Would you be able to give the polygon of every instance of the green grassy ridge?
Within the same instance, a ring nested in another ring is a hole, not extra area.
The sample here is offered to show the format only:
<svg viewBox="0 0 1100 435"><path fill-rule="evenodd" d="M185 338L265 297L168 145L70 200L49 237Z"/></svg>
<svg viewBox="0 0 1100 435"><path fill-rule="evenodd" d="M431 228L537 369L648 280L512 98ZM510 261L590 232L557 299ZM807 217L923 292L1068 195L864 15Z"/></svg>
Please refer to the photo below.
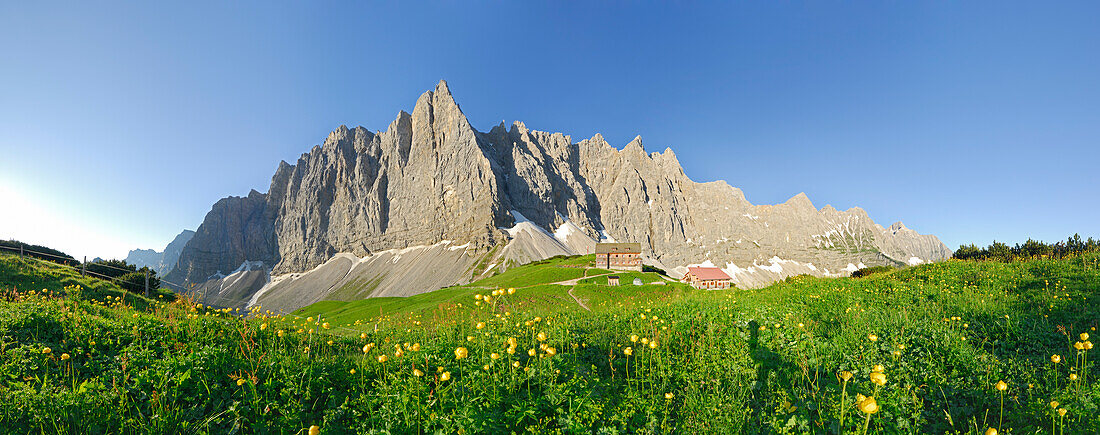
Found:
<svg viewBox="0 0 1100 435"><path fill-rule="evenodd" d="M451 324L469 320L468 316L456 316L448 311L455 307L477 304L474 295L490 295L493 289L516 288L516 293L499 297L494 305L498 312L525 312L534 315L544 315L585 309L568 293L571 287L549 284L596 275L603 275L580 280L573 294L587 305L589 300L596 302L615 299L620 296L630 295L632 299L656 301L674 294L679 296L696 291L689 286L675 282L667 282L654 272L611 271L586 267L594 261L594 255L555 257L510 269L500 274L461 286L451 287L408 297L373 298L348 302L328 300L317 302L292 313L300 317L323 315L335 324L347 327L356 327L392 321L397 318L413 322L418 319ZM658 280L667 284L636 286L630 285L634 277L641 277L646 284ZM620 286L608 287L606 276L609 272L620 277Z"/></svg>
<svg viewBox="0 0 1100 435"><path fill-rule="evenodd" d="M67 287L79 287L83 298L102 302L107 300L107 296L124 298L141 307L147 307L151 301L143 296L123 290L114 282L90 276L81 276L78 269L43 260L30 257L21 258L17 255L0 254L0 290L32 290L36 291L47 290L55 294L64 294ZM166 298L170 300L175 298L175 294L168 289L152 290L153 296L162 299Z"/></svg>
<svg viewBox="0 0 1100 435"><path fill-rule="evenodd" d="M1100 387L1082 370L1085 382L1065 387L1078 332L1091 332L1099 318L1100 254L1066 259L1003 263L950 261L890 271L859 279L792 278L759 290L698 291L680 286L577 286L572 293L589 301L592 312L568 305L569 286L537 285L508 314L473 303L472 293L487 294L489 289L448 288L435 299L417 299L382 315L363 340L296 319L248 319L204 313L193 318L186 305L155 303L148 313L71 298L24 297L0 301L0 427L21 429L16 433L61 432L162 433L195 432L294 433L316 423L323 433L431 432L502 433L517 432L582 433L861 433L864 415L851 406L854 394L875 395L881 409L868 422L871 433L981 433L989 426L997 427L1001 409L994 382L1007 381L1002 433L1050 433L1050 399L1067 408L1066 433L1100 433ZM879 389L867 380L873 364L883 364L888 383ZM423 348L398 357L393 345L416 343ZM841 388L847 392L847 420L839 426ZM557 349L553 356L527 357L527 348L543 356L540 342ZM506 336L519 339L515 355L504 352ZM660 343L653 348L629 341L631 334ZM855 373L845 386L834 375L842 369ZM468 348L468 358L456 360L454 350ZM335 315L325 314L318 322L340 323ZM1049 360L1054 352L1064 357L1057 368ZM55 357L63 351L74 356L64 364ZM378 345L365 356L361 348L366 342ZM434 320L422 313L441 308ZM452 376L444 381L435 366ZM54 357L40 353L51 346Z"/></svg>
<svg viewBox="0 0 1100 435"><path fill-rule="evenodd" d="M335 301L321 301L293 312L297 317L305 317L322 315L334 324L360 329L380 323L392 324L397 317L407 324L419 319L436 324L452 324L464 322L480 314L474 311L453 312L453 308L474 307L477 302L475 295L487 295L491 292L483 288L473 287L452 287L409 297L397 297L375 298L349 302ZM521 288L514 294L496 298L496 311L526 312L535 315L545 315L582 309L568 293L570 287L558 285L534 285ZM349 334L357 331L347 330Z"/></svg>
<svg viewBox="0 0 1100 435"><path fill-rule="evenodd" d="M595 255L587 255L585 256L553 257L549 259L543 260L512 268L498 274L472 282L467 286L494 287L520 287L541 284L545 284L585 277L585 269L581 266L586 266L595 261Z"/></svg>

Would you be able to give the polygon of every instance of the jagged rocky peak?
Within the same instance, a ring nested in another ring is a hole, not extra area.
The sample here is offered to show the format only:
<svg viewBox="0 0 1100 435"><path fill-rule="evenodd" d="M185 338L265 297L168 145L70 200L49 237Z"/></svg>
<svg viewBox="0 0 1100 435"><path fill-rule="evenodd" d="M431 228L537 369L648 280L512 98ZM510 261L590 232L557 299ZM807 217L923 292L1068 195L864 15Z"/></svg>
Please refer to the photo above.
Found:
<svg viewBox="0 0 1100 435"><path fill-rule="evenodd" d="M247 198L228 198L217 202L180 256L176 277L192 282L235 270L245 261L261 261L276 275L309 271L336 258L353 268L349 258L395 253L393 265L433 264L431 258L420 256L421 263L409 262L399 252L450 253L460 256L496 255L483 261L449 259L452 264L507 263L587 249L596 239L641 243L646 257L669 268L708 261L734 272L735 282L758 283L783 277L759 272L783 269L783 265L754 270L775 258L796 262L807 270L838 271L852 264L904 264L910 256L931 262L951 254L934 236L922 236L899 225L886 229L872 222L861 208L839 211L827 206L818 211L804 193L777 205L752 205L740 190L723 181L698 183L688 178L672 148L648 154L640 136L618 148L609 144L600 133L574 143L568 134L531 129L522 122L501 123L482 133L473 128L456 102L445 80L434 88L421 94L410 112L401 111L383 132L340 126L293 164L279 162L267 195L252 191ZM443 282L459 283L471 279L474 271L451 269L453 276L382 281L406 286L409 293L428 291ZM524 232L515 229L522 216L532 224ZM372 273L384 273L384 263L373 262ZM369 294L394 294L385 288Z"/></svg>
<svg viewBox="0 0 1100 435"><path fill-rule="evenodd" d="M125 261L138 267L143 267L147 266L156 271L159 275L163 276L171 271L175 266L178 260L179 256L187 242L194 236L195 232L191 230L184 230L173 239L162 251L158 251L151 249L138 249L130 251Z"/></svg>

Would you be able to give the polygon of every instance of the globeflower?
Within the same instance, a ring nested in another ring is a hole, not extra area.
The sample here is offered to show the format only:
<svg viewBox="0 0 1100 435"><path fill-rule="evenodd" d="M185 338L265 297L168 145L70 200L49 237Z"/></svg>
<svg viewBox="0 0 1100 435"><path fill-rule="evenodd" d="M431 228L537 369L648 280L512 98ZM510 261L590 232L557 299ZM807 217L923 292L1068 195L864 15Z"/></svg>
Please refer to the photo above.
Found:
<svg viewBox="0 0 1100 435"><path fill-rule="evenodd" d="M547 339L547 335L543 332L539 332L537 336L537 339L540 341L544 341Z"/></svg>
<svg viewBox="0 0 1100 435"><path fill-rule="evenodd" d="M310 435L317 435L321 432L319 427L315 425L311 425L309 428L308 433Z"/></svg>
<svg viewBox="0 0 1100 435"><path fill-rule="evenodd" d="M60 358L60 359L64 361L64 360L68 360L70 357L71 356L67 353L63 353Z"/></svg>
<svg viewBox="0 0 1100 435"><path fill-rule="evenodd" d="M669 392L667 394L666 392L664 396L666 400L670 400L674 397L673 393Z"/></svg>
<svg viewBox="0 0 1100 435"><path fill-rule="evenodd" d="M447 372L443 372L440 377L440 380L443 381L449 381L451 378L451 374L448 370Z"/></svg>
<svg viewBox="0 0 1100 435"><path fill-rule="evenodd" d="M886 382L886 374L879 372L872 372L870 376L871 381L877 385L884 386Z"/></svg>
<svg viewBox="0 0 1100 435"><path fill-rule="evenodd" d="M849 371L841 371L838 376L839 378L845 382L849 381L852 378L853 374Z"/></svg>
<svg viewBox="0 0 1100 435"><path fill-rule="evenodd" d="M627 347L623 349L623 353L628 356L631 356L633 353L633 351L631 347Z"/></svg>
<svg viewBox="0 0 1100 435"><path fill-rule="evenodd" d="M1087 333L1081 333L1079 336L1080 340L1083 341L1087 341L1089 338L1089 334Z"/></svg>
<svg viewBox="0 0 1100 435"><path fill-rule="evenodd" d="M631 335L630 337L630 341L633 342L637 342L639 338L637 335Z"/></svg>
<svg viewBox="0 0 1100 435"><path fill-rule="evenodd" d="M419 377L423 376L424 373L420 370L418 369L414 369L413 372L414 376Z"/></svg>
<svg viewBox="0 0 1100 435"><path fill-rule="evenodd" d="M995 384L995 388L999 391L1004 391L1006 390L1008 385L1002 380Z"/></svg>
<svg viewBox="0 0 1100 435"><path fill-rule="evenodd" d="M866 414L870 415L876 413L879 409L876 401L874 397L869 397L857 403L859 409Z"/></svg>
<svg viewBox="0 0 1100 435"><path fill-rule="evenodd" d="M484 322L478 322L476 325L476 329L480 330L481 329L485 328L485 326L486 326Z"/></svg>
<svg viewBox="0 0 1100 435"><path fill-rule="evenodd" d="M868 339L873 342L877 341L878 340L878 336L877 335L872 333L868 335Z"/></svg>
<svg viewBox="0 0 1100 435"><path fill-rule="evenodd" d="M650 341L648 345L651 349L655 349L658 347L658 343L654 340L655 341Z"/></svg>
<svg viewBox="0 0 1100 435"><path fill-rule="evenodd" d="M1049 405L1052 409L1056 409L1058 407L1059 403L1060 402L1055 401L1051 401L1049 404Z"/></svg>
<svg viewBox="0 0 1100 435"><path fill-rule="evenodd" d="M1061 356L1056 354L1050 357L1051 362L1057 364L1061 362Z"/></svg>
<svg viewBox="0 0 1100 435"><path fill-rule="evenodd" d="M377 357L378 362L380 363L384 363L389 360L388 359L387 355L383 354Z"/></svg>
<svg viewBox="0 0 1100 435"><path fill-rule="evenodd" d="M456 359L462 359L466 358L468 354L468 350L464 347L459 347L455 349L454 353L456 357Z"/></svg>

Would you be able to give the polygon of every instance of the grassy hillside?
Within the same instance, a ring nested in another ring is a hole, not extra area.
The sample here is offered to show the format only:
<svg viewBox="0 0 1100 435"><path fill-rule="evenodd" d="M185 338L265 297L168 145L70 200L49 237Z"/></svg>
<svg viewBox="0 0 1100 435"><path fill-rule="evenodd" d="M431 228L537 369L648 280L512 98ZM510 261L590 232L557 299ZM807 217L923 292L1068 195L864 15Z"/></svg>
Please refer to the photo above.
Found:
<svg viewBox="0 0 1100 435"><path fill-rule="evenodd" d="M0 303L0 426L17 432L296 433L316 424L322 433L390 432L537 433L981 433L1000 426L1000 433L1100 433L1090 340L1100 314L1096 304L1100 287L1100 254L1010 263L947 261L852 279L795 278L758 290L700 291L677 285L606 287L598 284L548 285L542 272L516 270L516 280L527 279L510 294L470 285L405 299L316 304L303 311L309 319L256 314L247 320L185 302L153 302L143 309L115 301L93 302L72 296L9 291Z"/></svg>

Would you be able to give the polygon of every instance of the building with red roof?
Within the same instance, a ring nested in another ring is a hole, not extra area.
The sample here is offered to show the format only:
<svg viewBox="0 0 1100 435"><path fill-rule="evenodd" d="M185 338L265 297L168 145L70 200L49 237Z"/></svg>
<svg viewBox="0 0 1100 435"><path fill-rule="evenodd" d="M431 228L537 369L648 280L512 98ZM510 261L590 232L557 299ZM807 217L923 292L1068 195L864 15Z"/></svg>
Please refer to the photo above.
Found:
<svg viewBox="0 0 1100 435"><path fill-rule="evenodd" d="M698 289L730 289L731 277L719 268L715 267L688 267L688 271L684 276L682 281L689 284Z"/></svg>

